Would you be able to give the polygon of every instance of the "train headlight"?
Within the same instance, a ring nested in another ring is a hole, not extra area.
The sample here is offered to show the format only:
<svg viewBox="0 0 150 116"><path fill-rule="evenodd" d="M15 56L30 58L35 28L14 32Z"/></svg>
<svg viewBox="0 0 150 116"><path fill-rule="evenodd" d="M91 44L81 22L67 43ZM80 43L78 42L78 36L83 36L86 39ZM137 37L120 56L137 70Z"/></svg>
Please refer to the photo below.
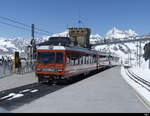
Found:
<svg viewBox="0 0 150 116"><path fill-rule="evenodd" d="M62 69L58 69L58 72L62 72L63 70Z"/></svg>
<svg viewBox="0 0 150 116"><path fill-rule="evenodd" d="M41 68L37 68L37 71L41 71Z"/></svg>

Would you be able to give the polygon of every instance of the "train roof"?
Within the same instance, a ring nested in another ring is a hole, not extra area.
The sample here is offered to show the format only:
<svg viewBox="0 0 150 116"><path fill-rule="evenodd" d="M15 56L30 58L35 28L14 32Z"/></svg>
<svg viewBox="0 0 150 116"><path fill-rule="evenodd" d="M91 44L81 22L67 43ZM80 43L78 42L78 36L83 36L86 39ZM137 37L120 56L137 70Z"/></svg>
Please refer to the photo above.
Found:
<svg viewBox="0 0 150 116"><path fill-rule="evenodd" d="M73 46L55 46L45 45L43 46L39 46L38 45L37 50L65 50L74 51L87 53L94 54L104 55L108 56L109 55L113 55L107 52L103 52L94 50L91 50L84 48Z"/></svg>

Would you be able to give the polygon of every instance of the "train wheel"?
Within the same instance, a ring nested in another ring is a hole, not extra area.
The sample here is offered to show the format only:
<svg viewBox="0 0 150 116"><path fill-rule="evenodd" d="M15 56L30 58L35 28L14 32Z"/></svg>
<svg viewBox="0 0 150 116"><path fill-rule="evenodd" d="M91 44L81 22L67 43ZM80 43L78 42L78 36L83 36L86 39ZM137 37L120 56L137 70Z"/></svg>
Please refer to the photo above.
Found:
<svg viewBox="0 0 150 116"><path fill-rule="evenodd" d="M69 78L70 79L65 79L61 81L61 85L62 84L68 85L71 84L72 80Z"/></svg>
<svg viewBox="0 0 150 116"><path fill-rule="evenodd" d="M48 84L51 85L53 84L53 81L52 80L48 80Z"/></svg>
<svg viewBox="0 0 150 116"><path fill-rule="evenodd" d="M40 85L43 81L42 77L38 77L38 82Z"/></svg>
<svg viewBox="0 0 150 116"><path fill-rule="evenodd" d="M84 77L87 77L89 73L88 72L84 72Z"/></svg>

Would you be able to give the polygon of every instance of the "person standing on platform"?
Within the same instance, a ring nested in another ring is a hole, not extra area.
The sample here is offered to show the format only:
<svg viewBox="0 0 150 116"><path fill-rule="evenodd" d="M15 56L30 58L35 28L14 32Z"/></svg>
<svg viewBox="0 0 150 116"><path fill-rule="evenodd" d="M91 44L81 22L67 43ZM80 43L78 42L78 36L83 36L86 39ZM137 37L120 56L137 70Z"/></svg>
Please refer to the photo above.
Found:
<svg viewBox="0 0 150 116"><path fill-rule="evenodd" d="M18 66L18 70L19 74L21 74L22 68L21 59L19 57Z"/></svg>

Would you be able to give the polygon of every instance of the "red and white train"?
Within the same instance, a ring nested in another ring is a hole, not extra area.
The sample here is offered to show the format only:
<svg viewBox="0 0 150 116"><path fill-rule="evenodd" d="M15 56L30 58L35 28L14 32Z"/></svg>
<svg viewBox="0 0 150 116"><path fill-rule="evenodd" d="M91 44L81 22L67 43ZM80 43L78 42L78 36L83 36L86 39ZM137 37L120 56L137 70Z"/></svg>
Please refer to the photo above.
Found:
<svg viewBox="0 0 150 116"><path fill-rule="evenodd" d="M108 54L109 53L100 52L95 50L91 50L84 48L76 47L58 46L54 46L46 45L44 46L39 46L36 51L37 58L36 61L36 75L38 78L39 83L44 82L42 81L47 81L51 82L53 80L68 80L72 77L76 75L85 74L91 71L98 70L102 68L110 67L116 65L119 59L117 56ZM78 78L77 75L76 78Z"/></svg>

